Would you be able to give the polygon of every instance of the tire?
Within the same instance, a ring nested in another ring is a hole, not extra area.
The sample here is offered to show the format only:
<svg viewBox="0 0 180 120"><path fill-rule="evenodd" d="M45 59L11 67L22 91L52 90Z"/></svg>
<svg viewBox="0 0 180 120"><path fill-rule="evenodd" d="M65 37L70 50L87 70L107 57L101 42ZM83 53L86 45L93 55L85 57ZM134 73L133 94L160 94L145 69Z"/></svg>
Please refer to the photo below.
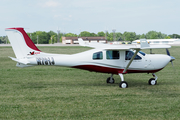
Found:
<svg viewBox="0 0 180 120"><path fill-rule="evenodd" d="M157 84L157 80L156 82L154 78L150 78L152 79L149 79L148 83L150 84L148 85L156 85Z"/></svg>
<svg viewBox="0 0 180 120"><path fill-rule="evenodd" d="M112 84L116 81L114 79L113 77L111 82L110 78L111 77L107 78L106 82Z"/></svg>
<svg viewBox="0 0 180 120"><path fill-rule="evenodd" d="M120 81L119 87L122 88L128 88L128 83L124 81L122 81L121 83Z"/></svg>

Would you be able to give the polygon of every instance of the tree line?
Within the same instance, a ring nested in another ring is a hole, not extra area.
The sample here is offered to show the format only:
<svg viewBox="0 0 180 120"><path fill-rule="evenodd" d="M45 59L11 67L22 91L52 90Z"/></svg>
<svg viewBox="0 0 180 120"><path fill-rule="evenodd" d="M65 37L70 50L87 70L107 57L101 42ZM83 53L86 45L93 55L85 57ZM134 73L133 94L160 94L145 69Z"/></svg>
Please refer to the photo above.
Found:
<svg viewBox="0 0 180 120"><path fill-rule="evenodd" d="M27 33L28 35L35 44L50 44L57 43L57 41L62 41L62 37L104 37L109 41L130 41L130 42L134 40L146 38L144 39L167 39L176 38L180 38L180 35L176 34L169 35L154 31L149 31L148 33L144 34L137 34L134 32L129 32L125 31L124 33L116 32L117 33L110 32L112 33L107 32L103 32L103 31L97 33L92 33L87 31L83 31L79 34L69 33L60 33L58 34L52 31L47 32L43 31L38 31L31 33ZM8 44L9 42L7 36L0 36L0 44Z"/></svg>

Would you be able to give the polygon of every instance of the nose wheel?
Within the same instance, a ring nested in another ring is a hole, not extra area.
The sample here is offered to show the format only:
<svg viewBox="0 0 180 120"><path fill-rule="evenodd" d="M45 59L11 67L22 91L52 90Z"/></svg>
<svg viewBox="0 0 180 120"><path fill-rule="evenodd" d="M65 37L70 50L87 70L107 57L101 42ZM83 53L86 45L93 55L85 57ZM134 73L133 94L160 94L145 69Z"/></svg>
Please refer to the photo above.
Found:
<svg viewBox="0 0 180 120"><path fill-rule="evenodd" d="M157 80L156 82L155 78L151 78L151 80L150 78L148 82L149 84L150 85L156 85L157 84Z"/></svg>
<svg viewBox="0 0 180 120"><path fill-rule="evenodd" d="M151 85L156 85L157 83L157 78L158 78L154 73L151 75L154 75L152 76L156 78L150 78L148 82L150 86Z"/></svg>

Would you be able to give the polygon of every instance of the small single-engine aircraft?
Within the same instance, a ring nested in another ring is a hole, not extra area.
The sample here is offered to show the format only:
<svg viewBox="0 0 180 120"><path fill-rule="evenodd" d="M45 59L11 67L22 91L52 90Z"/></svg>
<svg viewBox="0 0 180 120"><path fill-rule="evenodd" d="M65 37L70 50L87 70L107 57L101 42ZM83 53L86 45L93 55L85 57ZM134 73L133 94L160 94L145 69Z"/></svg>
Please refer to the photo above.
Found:
<svg viewBox="0 0 180 120"><path fill-rule="evenodd" d="M162 69L169 63L176 59L170 55L168 49L172 46L166 45L149 45L145 39L140 39L140 45L115 45L95 43L86 43L80 38L78 38L79 44L82 46L86 46L94 48L94 49L79 53L70 55L60 54L53 54L45 53L39 50L32 41L26 33L23 28L7 28L5 30L7 34L16 57L17 58L9 57L13 60L17 62L16 66L21 67L26 67L38 65L47 65L51 66L53 65L58 66L62 66L81 69L86 70L105 73L110 73L111 75L106 82L109 83L114 83L113 73L120 76L121 80L119 87L124 88L128 88L128 83L124 81L123 74L132 73L152 73L154 78L149 79L149 85L156 85L158 77L154 74ZM146 49L156 49L158 48L166 48L168 55L156 54L147 54L139 50Z"/></svg>

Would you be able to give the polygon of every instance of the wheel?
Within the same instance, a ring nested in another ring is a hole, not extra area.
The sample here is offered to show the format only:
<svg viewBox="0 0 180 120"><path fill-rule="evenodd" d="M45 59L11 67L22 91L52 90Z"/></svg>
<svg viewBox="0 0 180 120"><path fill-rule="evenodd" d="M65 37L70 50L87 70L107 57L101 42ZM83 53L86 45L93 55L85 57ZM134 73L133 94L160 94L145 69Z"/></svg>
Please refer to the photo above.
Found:
<svg viewBox="0 0 180 120"><path fill-rule="evenodd" d="M155 78L151 78L151 80L150 78L148 82L149 84L150 85L156 85L157 83L157 81L155 81Z"/></svg>
<svg viewBox="0 0 180 120"><path fill-rule="evenodd" d="M119 87L123 88L127 88L128 87L128 83L124 81L122 81L121 83L120 81Z"/></svg>
<svg viewBox="0 0 180 120"><path fill-rule="evenodd" d="M109 83L113 84L115 80L114 79L113 77L111 81L110 77L111 78L110 76L109 78L107 78L106 82Z"/></svg>

